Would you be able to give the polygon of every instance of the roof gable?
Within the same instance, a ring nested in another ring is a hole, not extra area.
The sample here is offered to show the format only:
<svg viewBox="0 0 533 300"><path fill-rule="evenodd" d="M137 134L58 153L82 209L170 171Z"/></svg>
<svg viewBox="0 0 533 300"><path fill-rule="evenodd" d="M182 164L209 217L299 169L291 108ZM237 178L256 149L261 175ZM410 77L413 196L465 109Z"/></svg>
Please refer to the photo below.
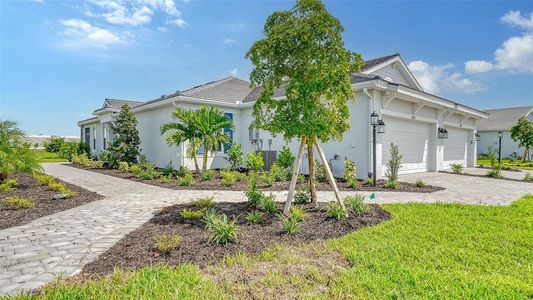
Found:
<svg viewBox="0 0 533 300"><path fill-rule="evenodd" d="M484 110L488 114L488 118L481 121L480 122L477 127L479 131L488 131L509 130L516 124L521 117L527 117L533 114L533 106L527 106L523 107L519 107L505 108Z"/></svg>
<svg viewBox="0 0 533 300"><path fill-rule="evenodd" d="M398 53L391 55L366 61L362 69L359 73L361 74L378 76L384 80L394 83L403 85L422 91L423 89L409 69Z"/></svg>

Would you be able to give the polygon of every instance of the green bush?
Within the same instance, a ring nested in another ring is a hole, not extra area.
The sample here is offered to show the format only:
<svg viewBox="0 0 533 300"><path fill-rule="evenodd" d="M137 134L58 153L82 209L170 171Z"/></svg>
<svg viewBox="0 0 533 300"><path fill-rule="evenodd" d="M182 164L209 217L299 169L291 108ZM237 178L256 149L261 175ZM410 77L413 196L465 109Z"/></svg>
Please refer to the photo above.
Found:
<svg viewBox="0 0 533 300"><path fill-rule="evenodd" d="M233 221L229 221L227 216L225 214L221 214L214 217L212 221L207 225L207 229L209 233L209 242L221 245L224 245L230 242L234 242L237 237L237 227L235 223L235 218Z"/></svg>
<svg viewBox="0 0 533 300"><path fill-rule="evenodd" d="M260 205L261 200L263 196L263 194L258 190L257 183L257 178L254 176L249 177L248 186L246 193L247 199L248 197L247 204L249 207L258 208Z"/></svg>
<svg viewBox="0 0 533 300"><path fill-rule="evenodd" d="M493 170L496 166L496 154L492 145L489 145L488 148L489 153L487 155L488 159L490 163L492 169L493 167Z"/></svg>
<svg viewBox="0 0 533 300"><path fill-rule="evenodd" d="M282 181L287 179L287 174L291 172L289 171L288 173L288 169L286 169L282 167L276 162L272 164L269 174L276 182Z"/></svg>
<svg viewBox="0 0 533 300"><path fill-rule="evenodd" d="M204 210L193 210L185 208L181 210L180 214L182 218L186 220L193 219L198 219L202 218L204 212L202 211Z"/></svg>
<svg viewBox="0 0 533 300"><path fill-rule="evenodd" d="M34 208L35 206L35 202L30 198L25 198L17 196L12 196L2 200L2 203L6 205L15 210L22 209Z"/></svg>
<svg viewBox="0 0 533 300"><path fill-rule="evenodd" d="M140 164L141 170L138 174L136 174L137 177L143 180L149 180L159 178L162 174L156 169L154 165L148 162L144 162Z"/></svg>
<svg viewBox="0 0 533 300"><path fill-rule="evenodd" d="M297 222L302 222L305 220L306 216L305 212L304 211L301 207L293 206L290 210L290 218L294 219Z"/></svg>
<svg viewBox="0 0 533 300"><path fill-rule="evenodd" d="M229 187L234 185L236 183L237 179L235 172L229 171L221 171L221 173L220 173L222 178L221 183L224 185Z"/></svg>
<svg viewBox="0 0 533 300"><path fill-rule="evenodd" d="M43 185L47 185L50 183L55 181L55 178L52 176L42 173L35 173L33 176L33 177L39 184Z"/></svg>
<svg viewBox="0 0 533 300"><path fill-rule="evenodd" d="M524 181L528 182L532 182L533 180L533 174L529 173L526 173L524 177Z"/></svg>
<svg viewBox="0 0 533 300"><path fill-rule="evenodd" d="M386 187L388 188L395 189L399 188L399 183L396 181L388 180L386 183Z"/></svg>
<svg viewBox="0 0 533 300"><path fill-rule="evenodd" d="M386 175L388 178L390 183L391 182L397 182L398 180L398 176L399 170L401 166L401 160L403 156L399 153L399 151L398 146L391 143L390 148L390 158L386 165ZM395 184L391 184L391 186L393 185Z"/></svg>
<svg viewBox="0 0 533 300"><path fill-rule="evenodd" d="M311 203L311 196L309 191L307 187L303 186L302 186L295 192L294 201L297 204L304 204Z"/></svg>
<svg viewBox="0 0 533 300"><path fill-rule="evenodd" d="M353 180L356 180L357 175L356 168L355 164L353 160L345 160L344 162L344 166L343 179L347 182L349 182Z"/></svg>
<svg viewBox="0 0 533 300"><path fill-rule="evenodd" d="M372 177L367 177L364 181L364 185L373 185L374 181Z"/></svg>
<svg viewBox="0 0 533 300"><path fill-rule="evenodd" d="M320 182L324 182L327 180L327 176L325 166L322 164L317 160L315 160L315 176L316 180Z"/></svg>
<svg viewBox="0 0 533 300"><path fill-rule="evenodd" d="M200 209L207 208L213 206L213 198L201 198L197 199L192 201L192 202L196 207Z"/></svg>
<svg viewBox="0 0 533 300"><path fill-rule="evenodd" d="M193 175L192 171L187 167L185 166L181 166L179 170L177 172L177 176L179 177L183 177L189 175Z"/></svg>
<svg viewBox="0 0 533 300"><path fill-rule="evenodd" d="M186 187L187 186L191 186L195 184L195 181L193 176L191 172L190 174L185 174L184 176L178 177L178 181L180 186Z"/></svg>
<svg viewBox="0 0 533 300"><path fill-rule="evenodd" d="M327 206L327 208L326 213L327 217L332 218L338 221L339 220L344 219L346 216L346 212L342 207L341 205L335 202L330 202Z"/></svg>
<svg viewBox="0 0 533 300"><path fill-rule="evenodd" d="M241 144L233 142L232 142L230 146L226 152L227 156L226 160L230 163L231 170L238 170L241 166L243 163L243 152L241 148Z"/></svg>
<svg viewBox="0 0 533 300"><path fill-rule="evenodd" d="M74 197L78 195L79 194L69 189L65 184L58 182L54 182L56 181L48 183L48 187L49 189L57 192L64 195L68 198Z"/></svg>
<svg viewBox="0 0 533 300"><path fill-rule="evenodd" d="M248 213L248 214L246 218L247 222L251 224L257 224L262 222L263 218L263 216L261 212L255 211Z"/></svg>
<svg viewBox="0 0 533 300"><path fill-rule="evenodd" d="M110 152L106 150L103 150L98 154L97 159L98 161L107 162L109 162L111 160L111 156Z"/></svg>
<svg viewBox="0 0 533 300"><path fill-rule="evenodd" d="M237 181L240 182L246 180L247 176L246 173L242 173L238 171L232 171L235 176Z"/></svg>
<svg viewBox="0 0 533 300"><path fill-rule="evenodd" d="M426 184L422 179L418 178L415 183L415 186L419 188L423 188L427 185Z"/></svg>
<svg viewBox="0 0 533 300"><path fill-rule="evenodd" d="M268 195L270 196L262 196L260 202L260 207L259 205L260 210L270 213L276 213L278 210L277 204L275 201L275 197L272 195Z"/></svg>
<svg viewBox="0 0 533 300"><path fill-rule="evenodd" d="M291 169L293 166L295 160L295 156L293 155L292 154L289 148L290 147L284 146L280 152L279 153L276 162L279 166L285 169Z"/></svg>
<svg viewBox="0 0 533 300"><path fill-rule="evenodd" d="M202 221L206 224L206 228L210 227L215 221L219 216L219 215L216 210L212 207L205 209L203 214Z"/></svg>
<svg viewBox="0 0 533 300"><path fill-rule="evenodd" d="M286 216L281 215L279 216L284 232L285 232L290 235L290 234L294 234L300 231L300 222L290 216L286 217Z"/></svg>
<svg viewBox="0 0 533 300"><path fill-rule="evenodd" d="M80 151L80 146L78 142L65 142L60 146L59 151L59 155L57 155L61 158L69 160L67 161L72 161L72 156L76 154L76 155L84 153L81 149Z"/></svg>
<svg viewBox="0 0 533 300"><path fill-rule="evenodd" d="M500 169L499 168L495 168L490 170L486 173L486 176L494 178L501 178L503 177Z"/></svg>
<svg viewBox="0 0 533 300"><path fill-rule="evenodd" d="M17 180L8 178L3 181L2 182L0 185L0 192L6 192L16 188L17 184Z"/></svg>
<svg viewBox="0 0 533 300"><path fill-rule="evenodd" d="M174 169L172 165L170 164L169 163L166 167L161 170L161 173L165 176L174 175Z"/></svg>
<svg viewBox="0 0 533 300"><path fill-rule="evenodd" d="M265 187L271 187L273 184L275 180L275 178L271 175L272 174L268 172L264 172L261 174L261 178L262 186Z"/></svg>
<svg viewBox="0 0 533 300"><path fill-rule="evenodd" d="M137 176L142 172L142 169L140 165L138 164L133 164L130 168L130 172Z"/></svg>
<svg viewBox="0 0 533 300"><path fill-rule="evenodd" d="M367 206L364 202L365 196L362 194L357 194L353 195L347 196L343 199L347 207L347 209L351 211L354 215L358 216L363 214L367 211L368 207Z"/></svg>
<svg viewBox="0 0 533 300"><path fill-rule="evenodd" d="M154 243L154 247L158 252L162 253L167 254L174 250L178 248L182 239L181 236L177 235L156 235L153 237Z"/></svg>
<svg viewBox="0 0 533 300"><path fill-rule="evenodd" d="M211 169L207 169L201 173L201 180L204 181L209 181L213 180L216 174L216 171Z"/></svg>
<svg viewBox="0 0 533 300"><path fill-rule="evenodd" d="M263 170L264 164L262 156L263 155L259 152L249 152L247 156L246 165L248 169L252 171L259 172Z"/></svg>
<svg viewBox="0 0 533 300"><path fill-rule="evenodd" d="M13 188L6 184L2 184L4 183L0 184L0 192L7 192L13 190Z"/></svg>
<svg viewBox="0 0 533 300"><path fill-rule="evenodd" d="M462 172L464 168L464 166L462 164L458 163L453 163L451 164L450 165L450 166L452 170L453 173L458 174Z"/></svg>
<svg viewBox="0 0 533 300"><path fill-rule="evenodd" d="M161 183L171 183L173 181L173 177L172 175L169 175L165 176L161 176L159 179Z"/></svg>
<svg viewBox="0 0 533 300"><path fill-rule="evenodd" d="M127 162L123 161L122 161L118 163L118 168L119 172L126 173L129 171L129 166Z"/></svg>
<svg viewBox="0 0 533 300"><path fill-rule="evenodd" d="M58 153L60 150L61 146L65 143L65 139L63 137L55 136L51 136L49 140L43 144L47 152Z"/></svg>

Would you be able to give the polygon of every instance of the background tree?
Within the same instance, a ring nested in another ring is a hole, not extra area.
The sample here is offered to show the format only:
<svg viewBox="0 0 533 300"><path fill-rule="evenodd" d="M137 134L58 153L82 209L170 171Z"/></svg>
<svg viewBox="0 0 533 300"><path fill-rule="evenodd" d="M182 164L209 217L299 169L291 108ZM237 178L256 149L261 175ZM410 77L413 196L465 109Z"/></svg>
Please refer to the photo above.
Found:
<svg viewBox="0 0 533 300"><path fill-rule="evenodd" d="M140 152L139 146L140 142L139 134L137 128L137 119L130 109L128 105L123 105L119 113L115 122L110 126L114 135L113 141L110 145L109 150L111 160L110 163L114 166L118 165L118 162L124 161L130 164L137 163Z"/></svg>
<svg viewBox="0 0 533 300"><path fill-rule="evenodd" d="M224 144L229 142L230 138L228 134L224 132L224 128L233 128L233 122L228 117L224 115L222 111L215 107L209 106L202 106L196 111L197 117L197 128L201 142L204 147L202 166L202 171L207 170L207 162L208 152L217 151Z"/></svg>
<svg viewBox="0 0 533 300"><path fill-rule="evenodd" d="M516 125L515 125L510 129L511 137L513 140L519 143L519 146L525 148L523 155L522 161L525 161L529 156L530 149L533 148L533 123L524 117L521 117L518 121Z"/></svg>
<svg viewBox="0 0 533 300"><path fill-rule="evenodd" d="M342 134L350 128L347 100L354 99L350 81L350 74L359 71L363 63L360 55L346 49L341 35L344 30L339 21L328 13L320 0L298 0L292 10L275 12L269 16L264 27L265 38L255 42L246 55L255 66L249 77L253 86L263 86L263 91L253 107L253 127L267 130L275 134L282 134L286 140L300 138L300 148L293 172L293 176L285 208L286 214L294 193L294 185L303 154L304 144L308 147L308 159L310 168L310 187L314 203L317 204L314 174L313 145L322 153L318 140L325 142L342 139ZM284 99L272 99L274 88L284 87L285 95ZM330 182L336 191L335 180ZM337 200L341 201L336 190ZM326 161L324 164L330 172Z"/></svg>
<svg viewBox="0 0 533 300"><path fill-rule="evenodd" d="M178 120L178 122L170 122L163 125L160 130L161 134L164 134L170 131L172 132L167 137L167 143L170 145L174 145L178 146L184 142L188 142L187 152L186 156L194 160L195 169L198 174L200 171L197 159L197 152L201 145L199 134L197 127L197 114L191 110L185 110L181 108L177 108L172 114L172 118Z"/></svg>
<svg viewBox="0 0 533 300"><path fill-rule="evenodd" d="M0 121L0 183L4 180L12 173L17 171L26 172L32 172L41 170L41 166L38 164L37 159L33 151L30 150L29 145L24 145L24 132L17 127L17 123L9 120Z"/></svg>

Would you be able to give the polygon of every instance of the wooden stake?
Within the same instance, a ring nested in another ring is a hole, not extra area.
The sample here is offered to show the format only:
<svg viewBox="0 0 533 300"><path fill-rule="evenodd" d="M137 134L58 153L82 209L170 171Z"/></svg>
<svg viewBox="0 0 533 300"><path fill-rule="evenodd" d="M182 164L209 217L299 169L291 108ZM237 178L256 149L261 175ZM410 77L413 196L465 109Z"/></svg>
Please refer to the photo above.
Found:
<svg viewBox="0 0 533 300"><path fill-rule="evenodd" d="M335 196L337 201L341 206L345 211L346 209L344 203L341 198L337 187L335 178L333 176L327 160L325 155L321 147L318 142L319 141L315 141L315 144L320 157L324 166L326 170L326 174L334 191Z"/></svg>
<svg viewBox="0 0 533 300"><path fill-rule="evenodd" d="M296 161L293 167L293 172L291 181L286 201L283 212L286 215L288 215L289 211L294 195L296 185L302 160L303 159L304 149L306 142L306 138L302 137Z"/></svg>

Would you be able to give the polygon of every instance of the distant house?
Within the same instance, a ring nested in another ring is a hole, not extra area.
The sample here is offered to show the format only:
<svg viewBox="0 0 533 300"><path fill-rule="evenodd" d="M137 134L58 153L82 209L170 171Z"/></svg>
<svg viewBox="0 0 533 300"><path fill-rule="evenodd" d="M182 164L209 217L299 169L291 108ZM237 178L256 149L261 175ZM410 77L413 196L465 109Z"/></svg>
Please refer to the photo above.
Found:
<svg viewBox="0 0 533 300"><path fill-rule="evenodd" d="M385 133L378 133L376 158L378 178L384 176L389 154L390 143L397 144L403 157L400 173L435 171L449 168L451 163L459 163L468 166L476 166L476 123L488 115L483 111L425 92L399 55L395 54L366 61L362 71L351 76L352 88L356 97L356 103L349 102L351 129L345 133L342 141L332 141L322 146L335 176L342 176L344 160L348 159L356 162L358 177L363 178L372 170L372 129L369 116L375 111L385 123ZM161 125L172 120L170 115L176 107L195 109L202 105L217 106L234 122L234 129L225 130L233 141L240 143L245 153L258 150L270 155L281 149L286 143L281 136L273 136L264 130L251 130L252 107L261 93L262 87L250 88L250 82L233 77L228 77L144 102L106 99L101 107L93 112L95 117L77 122L81 130L81 139L90 145L95 154L107 148L113 138L110 125L123 105L129 105L137 118L142 152L148 160L161 168L169 164L176 168L183 166L193 168L193 161L186 156L188 144L169 146L159 131ZM209 154L207 163L210 168L221 168L227 165L225 147L221 147L219 151ZM298 141L292 140L287 143L293 153L297 153ZM283 87L274 91L274 97L284 97ZM307 160L303 161L302 172L307 173ZM198 162L202 163L202 155L198 152Z"/></svg>
<svg viewBox="0 0 533 300"><path fill-rule="evenodd" d="M533 106L526 106L522 107L518 107L484 110L488 115L488 119L483 119L479 122L478 127L479 140L477 144L477 150L478 154L488 153L488 146L493 146L497 154L498 153L499 145L499 132L502 132L502 157L521 157L525 149L519 147L518 143L513 140L510 135L510 129L515 125L521 117L525 117L532 121L533 121Z"/></svg>

